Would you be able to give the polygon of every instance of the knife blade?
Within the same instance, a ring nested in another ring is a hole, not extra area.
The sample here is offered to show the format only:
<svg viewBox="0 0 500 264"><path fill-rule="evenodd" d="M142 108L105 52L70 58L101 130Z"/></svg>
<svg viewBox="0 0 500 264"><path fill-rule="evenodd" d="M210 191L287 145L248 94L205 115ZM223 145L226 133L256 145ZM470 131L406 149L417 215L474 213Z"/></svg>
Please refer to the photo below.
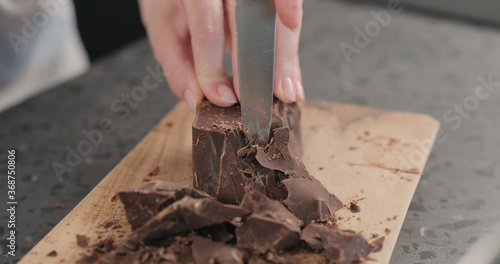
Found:
<svg viewBox="0 0 500 264"><path fill-rule="evenodd" d="M238 0L236 7L236 25L237 47L237 56L242 122L247 131L250 138L257 136L259 145L266 144L269 138L273 103L274 66L275 56L276 20L276 12L274 0Z"/></svg>

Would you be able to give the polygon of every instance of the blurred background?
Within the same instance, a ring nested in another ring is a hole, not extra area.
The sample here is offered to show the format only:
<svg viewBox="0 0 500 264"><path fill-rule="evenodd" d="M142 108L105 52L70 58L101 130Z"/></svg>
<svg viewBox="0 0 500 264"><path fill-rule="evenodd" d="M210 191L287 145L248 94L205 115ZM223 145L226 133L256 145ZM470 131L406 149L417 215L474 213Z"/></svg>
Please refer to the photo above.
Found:
<svg viewBox="0 0 500 264"><path fill-rule="evenodd" d="M84 44L90 59L92 61L145 35L145 31L142 25L136 0L110 0L106 1L90 0L75 0L78 27ZM421 12L429 15L445 17L468 21L474 23L487 24L495 26L500 26L500 1L494 0L415 0L411 1L404 1L404 6L416 12ZM357 3L362 2L380 4L386 4L387 0L342 0L346 2ZM323 0L326 1L335 1L333 0Z"/></svg>
<svg viewBox="0 0 500 264"><path fill-rule="evenodd" d="M91 0L74 0L76 12L78 28L83 42L91 61L93 61L145 35L145 31L141 21L138 7L137 0L109 0L105 1Z"/></svg>

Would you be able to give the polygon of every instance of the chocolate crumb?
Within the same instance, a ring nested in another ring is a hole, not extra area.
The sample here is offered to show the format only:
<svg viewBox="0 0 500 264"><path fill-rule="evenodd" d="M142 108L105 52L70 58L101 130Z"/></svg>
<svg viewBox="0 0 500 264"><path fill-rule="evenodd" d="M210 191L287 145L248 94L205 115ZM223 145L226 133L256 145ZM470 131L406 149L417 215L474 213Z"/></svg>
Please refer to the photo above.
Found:
<svg viewBox="0 0 500 264"><path fill-rule="evenodd" d="M376 233L372 233L372 237L374 238L378 238L379 236L380 235Z"/></svg>
<svg viewBox="0 0 500 264"><path fill-rule="evenodd" d="M86 247L88 245L89 239L89 238L84 235L81 235L77 234L76 237L77 241L77 245L80 247Z"/></svg>
<svg viewBox="0 0 500 264"><path fill-rule="evenodd" d="M388 218L387 216L386 221L391 221L392 220L389 216Z"/></svg>
<svg viewBox="0 0 500 264"><path fill-rule="evenodd" d="M152 170L149 174L149 176L155 176L159 174L159 169L160 169L158 165L157 167L154 167L156 168Z"/></svg>
<svg viewBox="0 0 500 264"><path fill-rule="evenodd" d="M47 256L52 257L56 257L58 255L56 251L55 250L51 251L51 252L47 254Z"/></svg>
<svg viewBox="0 0 500 264"><path fill-rule="evenodd" d="M397 216L395 214L392 218L395 220L397 219Z"/></svg>
<svg viewBox="0 0 500 264"><path fill-rule="evenodd" d="M391 231L389 228L385 228L385 230L384 230L387 236L388 235L389 235Z"/></svg>
<svg viewBox="0 0 500 264"><path fill-rule="evenodd" d="M58 203L60 202L56 203L56 207L64 209L66 208L66 205L62 203Z"/></svg>
<svg viewBox="0 0 500 264"><path fill-rule="evenodd" d="M351 146L350 145L349 150L353 151L351 150L355 150L358 148L356 147Z"/></svg>
<svg viewBox="0 0 500 264"><path fill-rule="evenodd" d="M349 210L353 213L357 213L360 212L360 208L355 201L351 201L353 202L350 202L349 206Z"/></svg>
<svg viewBox="0 0 500 264"><path fill-rule="evenodd" d="M322 167L319 167L318 170L321 171L325 168Z"/></svg>
<svg viewBox="0 0 500 264"><path fill-rule="evenodd" d="M166 127L172 127L173 125L173 123L171 122L167 122L166 125Z"/></svg>
<svg viewBox="0 0 500 264"><path fill-rule="evenodd" d="M368 131L366 131L364 132L365 136L369 136L370 134L370 132Z"/></svg>
<svg viewBox="0 0 500 264"><path fill-rule="evenodd" d="M103 225L104 228L107 229L111 227L112 225L113 227L113 222L111 221L106 221Z"/></svg>
<svg viewBox="0 0 500 264"><path fill-rule="evenodd" d="M114 202L118 197L118 193L115 193L111 198L111 202Z"/></svg>

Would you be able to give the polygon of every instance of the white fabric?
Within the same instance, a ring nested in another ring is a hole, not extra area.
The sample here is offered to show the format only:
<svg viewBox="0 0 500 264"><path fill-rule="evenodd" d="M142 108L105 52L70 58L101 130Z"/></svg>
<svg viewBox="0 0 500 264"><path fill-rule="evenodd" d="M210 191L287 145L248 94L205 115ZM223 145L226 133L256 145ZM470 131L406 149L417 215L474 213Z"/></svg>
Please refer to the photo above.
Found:
<svg viewBox="0 0 500 264"><path fill-rule="evenodd" d="M73 2L69 0L0 0L0 36L7 36L0 41L0 112L13 106L56 85L73 78L85 72L89 67L89 61L78 33L76 22ZM35 32L28 30L35 28Z"/></svg>

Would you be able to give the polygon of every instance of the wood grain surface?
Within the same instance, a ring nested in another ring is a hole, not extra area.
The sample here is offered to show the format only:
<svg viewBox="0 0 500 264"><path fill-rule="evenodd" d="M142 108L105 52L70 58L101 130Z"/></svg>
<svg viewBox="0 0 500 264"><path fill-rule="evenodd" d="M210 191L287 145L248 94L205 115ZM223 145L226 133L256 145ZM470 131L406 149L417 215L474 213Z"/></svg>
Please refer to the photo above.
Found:
<svg viewBox="0 0 500 264"><path fill-rule="evenodd" d="M412 113L391 111L320 101L310 101L302 105L302 132L304 148L304 161L309 171L318 179L347 206L354 200L362 211L353 214L346 206L336 213L340 227L361 232L370 242L374 236L385 236L384 249L380 252L371 254L367 263L389 263L399 233L440 124L429 116ZM151 180L166 180L192 186L192 150L191 127L194 116L184 103L180 103L168 114L138 144L95 188L18 263L74 263L84 253L84 249L76 245L76 234L82 234L90 237L90 245L103 238L113 237L118 240L131 230L119 199L113 199L116 191L126 187L139 186ZM53 249L58 253L55 257L47 256ZM149 175L158 168L158 175Z"/></svg>

